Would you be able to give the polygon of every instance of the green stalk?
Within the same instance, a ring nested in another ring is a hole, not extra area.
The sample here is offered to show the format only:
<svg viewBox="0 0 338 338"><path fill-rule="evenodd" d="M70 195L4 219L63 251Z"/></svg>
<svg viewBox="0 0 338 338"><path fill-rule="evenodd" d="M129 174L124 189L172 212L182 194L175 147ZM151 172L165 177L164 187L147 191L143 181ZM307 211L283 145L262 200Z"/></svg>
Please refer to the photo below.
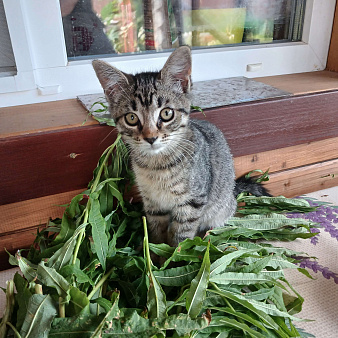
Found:
<svg viewBox="0 0 338 338"><path fill-rule="evenodd" d="M59 297L59 317L61 318L65 318L65 304L62 297Z"/></svg>
<svg viewBox="0 0 338 338"><path fill-rule="evenodd" d="M21 336L14 326L9 322L6 322L6 326L7 324L10 328L11 326L11 328L15 334L17 338L21 338Z"/></svg>
<svg viewBox="0 0 338 338"><path fill-rule="evenodd" d="M43 295L42 285L40 284L35 284L35 292L36 294L40 294Z"/></svg>
<svg viewBox="0 0 338 338"><path fill-rule="evenodd" d="M144 257L145 255L148 271L150 272L152 271L151 264L151 259L149 249L149 242L147 228L146 217L142 217L144 229Z"/></svg>
<svg viewBox="0 0 338 338"><path fill-rule="evenodd" d="M115 267L112 267L101 279L94 287L93 289L88 296L89 301L94 295L97 291L104 283L108 278L113 271L114 271Z"/></svg>
<svg viewBox="0 0 338 338"><path fill-rule="evenodd" d="M96 189L100 181L101 176L104 168L110 157L114 149L121 138L122 137L119 133L115 141L112 145L108 147L108 150L106 155L101 165L93 183L90 189L90 193L93 193ZM78 253L82 240L85 235L85 228L83 228L79 234L77 240L76 246L75 247L72 261L72 265L75 265ZM82 224L84 224L88 222L90 206L90 199L89 199L84 212L84 219Z"/></svg>

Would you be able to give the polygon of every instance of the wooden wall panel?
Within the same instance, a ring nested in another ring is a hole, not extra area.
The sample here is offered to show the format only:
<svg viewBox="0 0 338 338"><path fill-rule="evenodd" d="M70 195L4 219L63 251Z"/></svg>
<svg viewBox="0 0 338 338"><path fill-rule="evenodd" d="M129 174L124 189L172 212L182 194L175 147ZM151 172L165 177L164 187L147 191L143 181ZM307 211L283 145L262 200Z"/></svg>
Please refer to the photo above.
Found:
<svg viewBox="0 0 338 338"><path fill-rule="evenodd" d="M303 167L307 165L338 158L338 137L313 142L309 142L304 144L257 153L236 157L234 159L237 176L241 176L255 169L267 170L271 173L277 172L299 167Z"/></svg>
<svg viewBox="0 0 338 338"><path fill-rule="evenodd" d="M62 216L65 209L64 205L69 204L72 198L84 191L84 189L77 190L38 198L4 205L0 205L0 233L8 233L22 230L23 229L46 224L50 218L53 219Z"/></svg>
<svg viewBox="0 0 338 338"><path fill-rule="evenodd" d="M34 134L26 136L7 137L0 140L0 155L1 163L0 172L1 182L0 205L7 204L39 197L85 188L92 177L92 173L100 156L107 147L112 144L116 137L116 130L107 126L94 125L86 127Z"/></svg>
<svg viewBox="0 0 338 338"><path fill-rule="evenodd" d="M338 185L338 159L333 160L302 167L279 172L275 173L270 176L270 180L266 186L273 195L282 195L286 197L291 197L336 186Z"/></svg>
<svg viewBox="0 0 338 338"><path fill-rule="evenodd" d="M208 120L218 126L224 133L235 157L287 147L334 137L338 137L338 91L332 91L323 93L285 98L266 101L261 101L217 108L205 111L205 116L201 113L193 113L191 117Z"/></svg>

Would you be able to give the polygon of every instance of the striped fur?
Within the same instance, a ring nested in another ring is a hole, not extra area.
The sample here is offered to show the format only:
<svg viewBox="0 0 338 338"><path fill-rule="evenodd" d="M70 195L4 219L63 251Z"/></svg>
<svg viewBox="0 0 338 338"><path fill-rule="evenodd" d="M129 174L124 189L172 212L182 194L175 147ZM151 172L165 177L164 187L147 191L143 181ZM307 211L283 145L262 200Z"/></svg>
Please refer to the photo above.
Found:
<svg viewBox="0 0 338 338"><path fill-rule="evenodd" d="M189 95L190 87L191 61L190 48L181 47L173 52L160 72L150 72L133 75L126 74L101 61L94 61L93 65L108 100L111 114L123 139L130 149L130 156L138 187L142 197L149 226L151 241L157 243L165 242L174 246L184 239L203 234L208 229L224 225L236 211L236 201L234 196L235 178L232 157L227 143L220 130L208 122L189 118L191 104ZM129 126L125 116L130 113L135 114L131 117L138 123ZM165 109L169 109L175 115L171 120L166 121Z"/></svg>

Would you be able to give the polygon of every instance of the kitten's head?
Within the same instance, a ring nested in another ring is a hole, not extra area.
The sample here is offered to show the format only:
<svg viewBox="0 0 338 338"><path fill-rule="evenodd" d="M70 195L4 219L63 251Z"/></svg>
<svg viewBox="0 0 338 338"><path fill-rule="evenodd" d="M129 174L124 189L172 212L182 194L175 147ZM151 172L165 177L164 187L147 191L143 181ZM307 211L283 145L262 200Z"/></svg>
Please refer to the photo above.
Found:
<svg viewBox="0 0 338 338"><path fill-rule="evenodd" d="M125 73L100 60L93 60L93 67L102 86L109 104L109 110L123 139L135 150L146 156L150 156L161 153L166 154L183 136L188 122L190 110L190 99L188 94L190 90L191 68L191 55L189 47L183 46L175 50L169 57L163 68L158 72L146 72L133 75Z"/></svg>

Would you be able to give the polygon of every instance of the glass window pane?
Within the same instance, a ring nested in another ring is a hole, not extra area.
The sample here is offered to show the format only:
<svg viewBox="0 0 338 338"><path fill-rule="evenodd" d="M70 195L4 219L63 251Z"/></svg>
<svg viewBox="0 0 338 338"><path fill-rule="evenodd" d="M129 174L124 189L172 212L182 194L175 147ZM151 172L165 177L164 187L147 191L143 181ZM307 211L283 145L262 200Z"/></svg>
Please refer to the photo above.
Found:
<svg viewBox="0 0 338 338"><path fill-rule="evenodd" d="M14 56L12 46L8 29L7 22L4 9L3 0L0 0L0 77L4 76L15 75L16 73L16 65Z"/></svg>
<svg viewBox="0 0 338 338"><path fill-rule="evenodd" d="M194 48L208 48L224 46L243 45L297 41L301 41L306 0L136 0L60 0L65 36L68 57L109 56L120 54L131 54L148 52L158 52L178 47L180 45L188 45Z"/></svg>

